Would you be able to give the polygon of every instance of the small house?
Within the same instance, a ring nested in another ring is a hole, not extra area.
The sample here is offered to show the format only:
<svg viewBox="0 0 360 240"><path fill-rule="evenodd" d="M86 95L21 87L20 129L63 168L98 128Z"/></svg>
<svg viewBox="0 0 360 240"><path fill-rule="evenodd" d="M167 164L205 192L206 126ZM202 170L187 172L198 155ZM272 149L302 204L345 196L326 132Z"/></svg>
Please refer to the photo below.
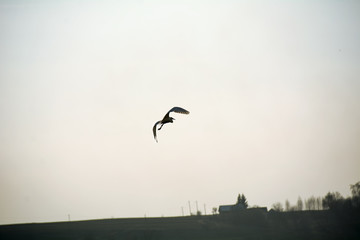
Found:
<svg viewBox="0 0 360 240"><path fill-rule="evenodd" d="M231 212L233 209L234 205L220 205L219 208L219 213L221 214L227 212Z"/></svg>

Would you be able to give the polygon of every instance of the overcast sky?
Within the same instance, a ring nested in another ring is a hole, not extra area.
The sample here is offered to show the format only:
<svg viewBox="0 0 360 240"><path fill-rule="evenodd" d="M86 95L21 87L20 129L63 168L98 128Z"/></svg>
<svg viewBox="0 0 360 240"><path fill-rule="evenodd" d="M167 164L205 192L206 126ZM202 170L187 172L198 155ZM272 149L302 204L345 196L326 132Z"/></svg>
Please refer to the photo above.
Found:
<svg viewBox="0 0 360 240"><path fill-rule="evenodd" d="M294 205L298 197L323 196L329 191L338 191L344 196L350 195L349 185L360 180L360 1L94 1L0 1L0 224L27 222L66 221L69 213L72 220L102 218L175 216L189 213L188 200L195 213L197 200L200 211L210 213L213 207L235 203L238 193L244 193L250 204L271 208L272 203L288 200ZM172 114L176 121L166 125L158 133L159 144L152 137L152 127L174 105L190 110L190 115Z"/></svg>

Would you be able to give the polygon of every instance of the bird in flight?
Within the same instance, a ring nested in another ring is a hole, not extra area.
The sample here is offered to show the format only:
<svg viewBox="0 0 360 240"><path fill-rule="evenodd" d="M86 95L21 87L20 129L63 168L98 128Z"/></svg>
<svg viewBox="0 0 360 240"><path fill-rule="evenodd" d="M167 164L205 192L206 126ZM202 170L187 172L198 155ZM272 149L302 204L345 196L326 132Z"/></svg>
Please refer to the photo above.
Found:
<svg viewBox="0 0 360 240"><path fill-rule="evenodd" d="M184 114L189 114L189 111L186 110L180 107L173 107L173 108L169 110L162 120L156 122L153 128L153 132L154 138L158 143L156 132L157 129L156 128L158 124L162 124L161 125L158 130L162 130L160 129L164 126L163 125L170 122L173 123L173 120L176 120L168 115L172 112L174 112Z"/></svg>

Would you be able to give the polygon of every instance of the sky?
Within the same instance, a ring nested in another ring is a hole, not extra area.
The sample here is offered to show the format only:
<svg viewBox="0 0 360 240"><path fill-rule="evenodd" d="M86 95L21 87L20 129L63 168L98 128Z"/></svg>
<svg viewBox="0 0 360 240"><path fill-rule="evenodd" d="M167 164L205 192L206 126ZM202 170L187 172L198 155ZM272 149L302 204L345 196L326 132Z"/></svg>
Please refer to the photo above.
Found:
<svg viewBox="0 0 360 240"><path fill-rule="evenodd" d="M0 224L77 220L107 218L176 216L189 215L189 203L194 214L198 203L199 210L210 214L213 207L235 203L239 192L246 195L249 205L270 207L276 202L295 204L299 196L303 199L337 191L345 197L350 195L349 186L360 180L360 1L355 1L142 1L21 1L0 1ZM174 105L190 111L189 115L171 113L176 122L167 124L158 132L158 143L153 139L152 128Z"/></svg>

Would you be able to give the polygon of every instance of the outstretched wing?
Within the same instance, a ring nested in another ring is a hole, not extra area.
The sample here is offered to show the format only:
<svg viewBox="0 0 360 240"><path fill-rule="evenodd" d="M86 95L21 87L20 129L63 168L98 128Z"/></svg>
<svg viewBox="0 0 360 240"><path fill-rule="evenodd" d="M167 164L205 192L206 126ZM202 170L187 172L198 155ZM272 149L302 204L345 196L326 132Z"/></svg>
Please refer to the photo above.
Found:
<svg viewBox="0 0 360 240"><path fill-rule="evenodd" d="M158 142L156 133L156 129L157 125L162 121L158 121L158 123L157 121L153 127L153 132L154 138L156 141L157 142Z"/></svg>
<svg viewBox="0 0 360 240"><path fill-rule="evenodd" d="M167 114L166 114L164 118L168 118L170 113L173 112L184 114L189 114L190 112L180 107L173 107L173 108L169 110Z"/></svg>

